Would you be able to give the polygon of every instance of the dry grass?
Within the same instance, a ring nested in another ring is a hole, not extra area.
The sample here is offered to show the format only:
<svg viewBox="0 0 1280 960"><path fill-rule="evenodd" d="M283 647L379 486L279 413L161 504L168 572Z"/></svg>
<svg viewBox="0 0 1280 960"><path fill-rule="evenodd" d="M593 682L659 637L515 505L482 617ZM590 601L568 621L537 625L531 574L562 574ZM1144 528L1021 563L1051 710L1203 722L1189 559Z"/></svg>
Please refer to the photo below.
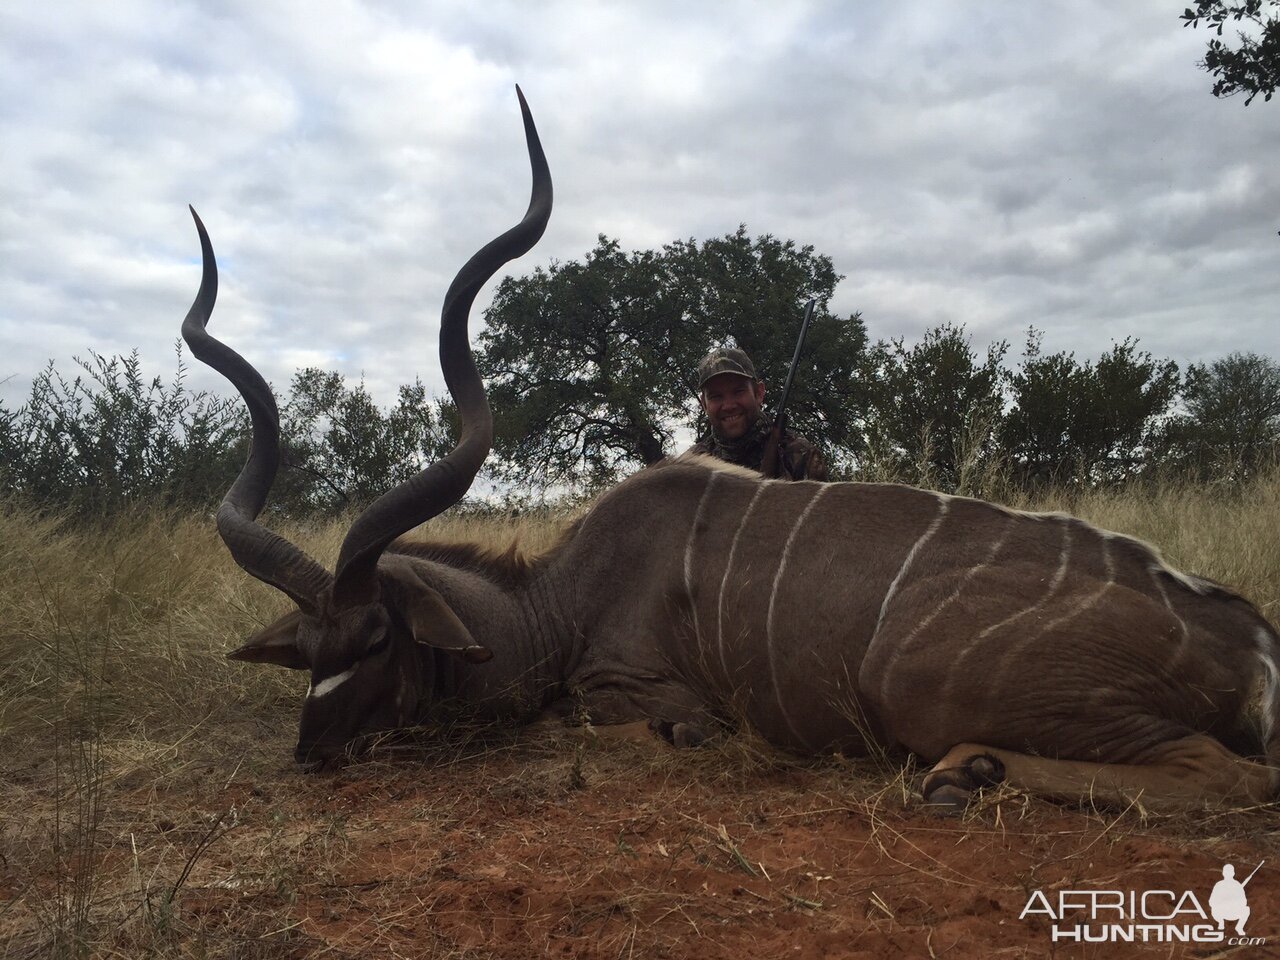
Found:
<svg viewBox="0 0 1280 960"><path fill-rule="evenodd" d="M208 516L138 512L89 528L7 507L0 510L0 644L6 653L0 664L0 942L0 957L37 954L72 957L94 955L108 930L125 955L174 945L159 934L170 929L174 899L212 849L243 826L237 811L224 802L227 783L285 774L279 748L294 727L297 699L306 679L284 671L254 669L225 661L223 655L249 633L288 610L288 600L248 577L231 561ZM427 531L440 539L509 544L512 528L463 518L438 520ZM344 522L282 530L321 561L332 565L345 531ZM521 548L537 552L551 543L559 524L524 520L516 531ZM277 838L261 849L280 862L257 871L282 878L290 873L290 844ZM25 931L6 938L6 923Z"/></svg>
<svg viewBox="0 0 1280 960"><path fill-rule="evenodd" d="M578 733L465 731L388 750L328 778L298 775L288 755L304 676L229 663L222 656L248 633L289 609L287 600L244 574L228 557L208 516L138 512L89 529L0 508L0 644L0 957L167 956L240 957L307 955L323 942L338 956L367 955L368 944L402 942L422 911L475 910L473 901L445 904L451 849L494 842L504 818L547 818L566 805L629 796L581 910L566 921L569 938L600 927L621 956L665 941L674 923L707 924L707 898L684 887L663 895L654 878L702 868L737 875L733 909L718 901L721 920L821 911L833 901L817 867L800 868L764 843L761 824L858 823L883 862L909 862L909 871L960 884L953 867L910 852L921 836L902 824L914 773L876 761L804 761L782 756L745 735L712 749L680 753ZM1268 612L1280 598L1280 480L1277 474L1240 491L1186 487L1050 495L1014 506L1063 510L1159 544L1172 564L1234 585ZM430 536L506 547L516 529L522 549L535 553L553 543L562 524L537 518L503 522L444 518L428 526ZM963 829L994 836L1037 816L1026 797L1003 792L973 811ZM467 935L437 926L415 932L421 955L487 956ZM345 524L330 523L281 531L328 565L337 554ZM1103 845L1148 829L1137 811L1100 815L1080 828ZM891 927L903 917L886 888L864 884L866 921ZM323 941L310 921L313 900L359 924ZM654 865L643 881L615 876L613 897L599 897L599 881L618 865ZM1229 819L1210 822L1215 840L1230 844L1258 824ZM417 860L377 859L384 835L410 845ZM644 833L646 823L659 824L660 841Z"/></svg>
<svg viewBox="0 0 1280 960"><path fill-rule="evenodd" d="M1174 567L1227 584L1249 598L1274 621L1274 606L1280 598L1280 472L1273 473L1242 488L1165 483L1152 489L1137 486L1079 493L1054 491L1010 505L1036 510L1062 510L1079 516L1099 526L1134 536L1156 545Z"/></svg>

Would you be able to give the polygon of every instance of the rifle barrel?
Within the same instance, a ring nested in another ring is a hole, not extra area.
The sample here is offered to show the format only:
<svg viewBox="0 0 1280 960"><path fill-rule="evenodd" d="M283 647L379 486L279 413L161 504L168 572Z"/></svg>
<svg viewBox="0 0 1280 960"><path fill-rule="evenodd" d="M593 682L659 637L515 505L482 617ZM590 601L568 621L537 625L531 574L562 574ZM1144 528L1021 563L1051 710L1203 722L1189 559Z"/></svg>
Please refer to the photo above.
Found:
<svg viewBox="0 0 1280 960"><path fill-rule="evenodd" d="M1265 862L1265 859L1260 862L1243 882L1242 881L1241 887L1244 887L1250 881L1260 868Z"/></svg>
<svg viewBox="0 0 1280 960"><path fill-rule="evenodd" d="M798 364L807 335L808 329L816 306L816 297L809 300L805 308L801 329L779 403L776 409L775 422L779 422L783 416Z"/></svg>

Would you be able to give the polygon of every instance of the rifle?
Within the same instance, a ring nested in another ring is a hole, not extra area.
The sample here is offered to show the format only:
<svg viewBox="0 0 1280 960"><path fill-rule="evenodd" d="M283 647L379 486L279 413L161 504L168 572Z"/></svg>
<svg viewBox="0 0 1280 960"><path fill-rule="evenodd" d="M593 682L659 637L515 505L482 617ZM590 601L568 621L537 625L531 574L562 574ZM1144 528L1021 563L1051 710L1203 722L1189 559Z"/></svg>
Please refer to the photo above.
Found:
<svg viewBox="0 0 1280 960"><path fill-rule="evenodd" d="M1241 884L1242 888L1247 885L1260 868L1265 863L1265 859L1259 863L1249 875Z"/></svg>
<svg viewBox="0 0 1280 960"><path fill-rule="evenodd" d="M786 405L812 317L815 309L816 299L810 299L805 308L800 332L779 402L776 409L773 426L765 446L760 471L767 478L777 478L780 462L780 447L785 426L785 417Z"/></svg>

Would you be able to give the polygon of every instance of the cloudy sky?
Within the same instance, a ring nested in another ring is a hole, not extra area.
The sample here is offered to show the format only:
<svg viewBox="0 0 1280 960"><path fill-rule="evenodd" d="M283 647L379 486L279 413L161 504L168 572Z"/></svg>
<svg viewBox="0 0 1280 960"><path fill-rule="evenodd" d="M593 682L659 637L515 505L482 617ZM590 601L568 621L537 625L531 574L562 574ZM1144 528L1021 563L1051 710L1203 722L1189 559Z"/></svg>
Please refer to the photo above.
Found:
<svg viewBox="0 0 1280 960"><path fill-rule="evenodd" d="M199 282L198 245L185 205L197 207L211 233L223 274L212 329L251 359L280 390L299 366L318 365L364 379L381 401L419 374L433 391L443 389L434 350L440 303L452 274L476 248L517 220L528 199L528 172L513 84L522 84L542 133L556 185L556 208L545 239L511 271L583 256L602 232L631 250L747 229L815 245L845 276L831 309L862 312L873 337L914 337L939 322L965 324L978 347L1007 337L1017 357L1028 324L1045 330L1045 346L1092 358L1124 335L1180 363L1247 349L1280 357L1280 101L1214 100L1198 67L1207 34L1182 28L1175 0L1096 2L451 3L447 2L64 2L0 4L0 401L16 406L47 359L69 373L74 355L140 350L149 373L172 374L174 338ZM202 369L192 384L227 389Z"/></svg>

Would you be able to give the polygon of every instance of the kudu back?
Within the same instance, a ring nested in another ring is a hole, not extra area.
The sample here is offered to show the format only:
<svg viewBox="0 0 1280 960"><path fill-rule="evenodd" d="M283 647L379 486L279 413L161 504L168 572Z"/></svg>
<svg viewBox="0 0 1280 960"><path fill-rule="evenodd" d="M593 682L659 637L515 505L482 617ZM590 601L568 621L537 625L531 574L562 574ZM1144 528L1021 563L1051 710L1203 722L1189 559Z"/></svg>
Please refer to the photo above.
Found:
<svg viewBox="0 0 1280 960"><path fill-rule="evenodd" d="M443 546L396 539L461 499L490 450L493 420L466 339L469 310L480 287L507 262L533 248L553 206L550 173L527 105L520 95L534 187L525 218L474 255L454 279L443 306L439 356L462 426L457 448L371 505L349 528L333 573L257 522L279 465L279 422L274 397L254 367L207 332L218 276L207 232L196 217L204 257L201 288L181 330L195 355L231 379L250 409L254 432L249 459L218 510L218 528L238 564L291 597L298 608L250 638L229 657L311 671L295 756L309 767L339 755L362 736L411 725L442 702L481 718L522 722L549 710L606 724L643 720L676 745L692 745L735 723L747 723L779 747L802 752L906 749L934 764L922 785L925 800L949 811L963 808L974 790L1006 780L1041 795L1171 805L1273 799L1279 782L1277 634L1252 605L1225 587L1172 570L1150 546L1061 514L1034 514L899 485L773 481L705 457L677 459L640 472L604 494L551 552L530 561L466 546Z"/></svg>

